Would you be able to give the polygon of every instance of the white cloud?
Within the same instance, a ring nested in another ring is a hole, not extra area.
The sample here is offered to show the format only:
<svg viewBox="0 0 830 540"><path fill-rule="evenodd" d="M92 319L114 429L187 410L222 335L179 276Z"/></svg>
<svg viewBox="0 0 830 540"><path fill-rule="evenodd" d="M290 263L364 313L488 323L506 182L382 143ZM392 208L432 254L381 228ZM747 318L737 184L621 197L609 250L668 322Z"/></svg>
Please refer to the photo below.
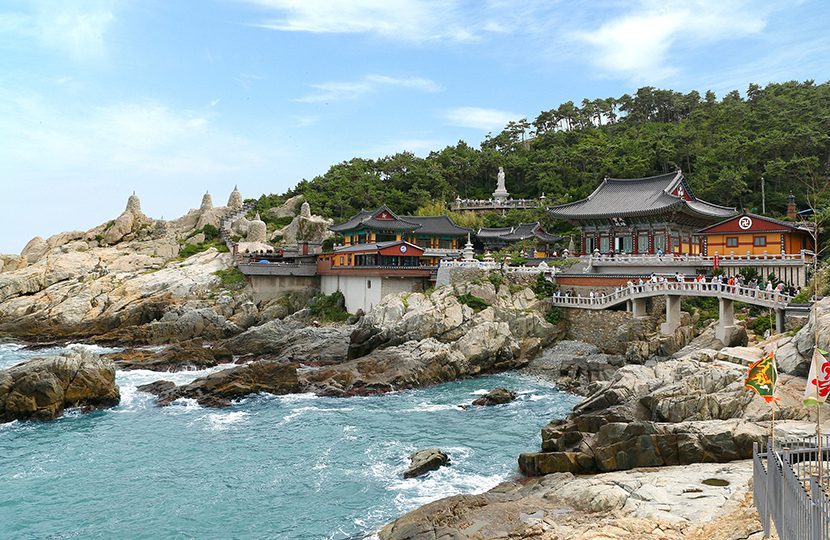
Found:
<svg viewBox="0 0 830 540"><path fill-rule="evenodd" d="M8 143L0 147L0 170L5 169L6 177L19 176L22 171L43 176L80 173L101 177L124 174L162 176L232 173L260 161L261 148L246 139L228 133L212 125L210 117L190 111L175 111L160 103L151 101L122 103L73 110L67 106L58 107L35 96L0 94L0 133L15 134L6 138Z"/></svg>
<svg viewBox="0 0 830 540"><path fill-rule="evenodd" d="M321 83L311 85L315 91L294 101L305 103L323 103L355 99L367 94L375 92L384 87L395 87L411 89L428 92L438 92L442 90L441 86L429 79L415 77L399 78L382 75L368 75L359 80Z"/></svg>
<svg viewBox="0 0 830 540"><path fill-rule="evenodd" d="M322 33L364 33L378 35L389 39L420 42L427 41L447 41L464 42L475 41L483 34L490 32L504 32L504 28L488 18L480 21L478 16L470 16L460 0L329 0L325 1L305 0L241 0L277 14L277 18L266 18L256 26L280 31Z"/></svg>
<svg viewBox="0 0 830 540"><path fill-rule="evenodd" d="M471 107L458 107L448 111L443 115L446 123L453 126L469 128L484 131L492 131L502 129L508 122L520 119L522 115L507 111L487 108Z"/></svg>
<svg viewBox="0 0 830 540"><path fill-rule="evenodd" d="M0 13L0 34L14 35L28 43L34 42L45 48L55 50L82 62L100 60L106 56L107 50L105 38L116 20L114 12L114 0L90 0L83 2L68 2L61 0L35 0L23 5L27 11Z"/></svg>
<svg viewBox="0 0 830 540"><path fill-rule="evenodd" d="M101 59L106 53L105 36L115 20L111 1L98 1L81 3L60 1L56 2L46 1L38 3L35 26L36 34L43 45L65 52L77 60Z"/></svg>
<svg viewBox="0 0 830 540"><path fill-rule="evenodd" d="M765 27L765 10L741 0L697 0L693 2L644 0L632 10L605 22L596 29L580 31L573 34L576 39L591 46L591 61L605 72L637 79L662 80L677 71L672 56L678 49L705 46L722 40L737 39L760 33Z"/></svg>

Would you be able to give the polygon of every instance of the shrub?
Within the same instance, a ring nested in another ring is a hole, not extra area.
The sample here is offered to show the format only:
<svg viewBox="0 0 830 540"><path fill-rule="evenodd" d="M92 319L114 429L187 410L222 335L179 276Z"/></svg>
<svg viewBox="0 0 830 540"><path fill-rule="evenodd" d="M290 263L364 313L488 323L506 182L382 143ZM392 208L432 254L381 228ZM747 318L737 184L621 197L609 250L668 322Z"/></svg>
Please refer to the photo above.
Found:
<svg viewBox="0 0 830 540"><path fill-rule="evenodd" d="M220 232L218 228L210 224L205 224L201 231L205 236L206 241L210 241L215 239L220 236Z"/></svg>
<svg viewBox="0 0 830 540"><path fill-rule="evenodd" d="M341 291L336 291L330 295L322 294L316 295L311 301L309 305L309 312L312 316L317 317L325 321L338 322L346 320L350 315L345 308L345 299Z"/></svg>
<svg viewBox="0 0 830 540"><path fill-rule="evenodd" d="M562 319L562 311L559 307L553 306L546 311L544 318L547 322L554 325L558 324Z"/></svg>
<svg viewBox="0 0 830 540"><path fill-rule="evenodd" d="M756 269L751 267L744 267L739 270L739 273L744 279L747 283L753 279L758 279L760 276Z"/></svg>
<svg viewBox="0 0 830 540"><path fill-rule="evenodd" d="M709 320L717 319L719 316L719 304L717 298L701 297L690 297L682 300L681 305L681 309L689 313L698 312L700 317L696 323L696 327L703 328Z"/></svg>
<svg viewBox="0 0 830 540"><path fill-rule="evenodd" d="M459 303L466 305L471 308L474 312L478 312L490 306L490 304L483 299L479 297L473 295L469 293L465 293L457 296Z"/></svg>
<svg viewBox="0 0 830 540"><path fill-rule="evenodd" d="M492 272L488 275L488 279L494 286L497 290L504 282L504 276L500 273L496 272Z"/></svg>
<svg viewBox="0 0 830 540"><path fill-rule="evenodd" d="M240 289L245 285L246 281L245 275L235 267L223 269L214 272L214 275L220 278L221 284L223 287L235 289Z"/></svg>
<svg viewBox="0 0 830 540"><path fill-rule="evenodd" d="M774 327L774 322L773 318L769 315L762 315L755 318L748 326L751 329L758 335L762 335L768 330L772 330Z"/></svg>
<svg viewBox="0 0 830 540"><path fill-rule="evenodd" d="M534 284L530 287L539 299L553 296L556 290L556 285L544 277L543 273L539 273Z"/></svg>

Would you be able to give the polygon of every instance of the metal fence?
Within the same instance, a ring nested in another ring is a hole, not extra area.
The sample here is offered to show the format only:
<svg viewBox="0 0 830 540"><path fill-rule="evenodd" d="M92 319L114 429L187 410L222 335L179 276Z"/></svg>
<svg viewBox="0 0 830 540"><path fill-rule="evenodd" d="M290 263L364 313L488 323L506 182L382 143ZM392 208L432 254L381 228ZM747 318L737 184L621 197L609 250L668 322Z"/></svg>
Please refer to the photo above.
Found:
<svg viewBox="0 0 830 540"><path fill-rule="evenodd" d="M780 439L764 448L755 443L753 455L753 497L766 538L770 536L772 524L780 540L830 540L830 500L826 491L830 483L830 451L830 436L822 436L822 460L818 459L818 439L813 436L799 439Z"/></svg>

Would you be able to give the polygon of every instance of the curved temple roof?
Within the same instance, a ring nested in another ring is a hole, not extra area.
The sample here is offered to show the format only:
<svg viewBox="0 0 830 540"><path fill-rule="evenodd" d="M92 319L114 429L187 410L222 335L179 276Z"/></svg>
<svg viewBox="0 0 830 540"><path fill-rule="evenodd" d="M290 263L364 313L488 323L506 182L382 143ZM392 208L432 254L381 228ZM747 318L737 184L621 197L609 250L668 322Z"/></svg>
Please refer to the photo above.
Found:
<svg viewBox="0 0 830 540"><path fill-rule="evenodd" d="M738 215L735 208L720 206L695 198L684 178L683 173L678 170L671 173L651 177L635 179L625 179L605 178L595 191L585 199L571 203L549 207L548 211L555 217L567 220L604 219L615 217L633 217L668 211L681 211L705 219L723 219Z"/></svg>
<svg viewBox="0 0 830 540"><path fill-rule="evenodd" d="M373 211L362 211L345 222L331 226L329 229L335 232L346 232L360 229L389 230L405 232L415 232L419 234L441 236L462 236L468 234L471 230L457 226L447 215L435 216L398 216L387 207L383 206Z"/></svg>

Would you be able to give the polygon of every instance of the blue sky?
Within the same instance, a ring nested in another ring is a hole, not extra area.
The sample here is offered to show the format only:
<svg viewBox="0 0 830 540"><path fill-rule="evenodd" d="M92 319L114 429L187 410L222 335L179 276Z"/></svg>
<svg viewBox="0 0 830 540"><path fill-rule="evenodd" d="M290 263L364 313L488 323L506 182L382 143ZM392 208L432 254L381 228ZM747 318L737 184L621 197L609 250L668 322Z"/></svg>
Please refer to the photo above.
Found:
<svg viewBox="0 0 830 540"><path fill-rule="evenodd" d="M827 1L771 2L716 0L680 1L335 0L3 0L0 11L0 252L18 252L32 236L89 228L117 216L133 189L141 198L144 211L152 217L174 218L197 206L205 189L221 204L236 183L246 197L285 190L301 180L325 172L330 165L356 156L378 157L406 150L422 155L462 139L476 147L488 131L498 132L508 120L534 116L567 100L617 96L646 85L680 90L744 91L749 83L829 78L830 40L826 35L830 6Z"/></svg>

